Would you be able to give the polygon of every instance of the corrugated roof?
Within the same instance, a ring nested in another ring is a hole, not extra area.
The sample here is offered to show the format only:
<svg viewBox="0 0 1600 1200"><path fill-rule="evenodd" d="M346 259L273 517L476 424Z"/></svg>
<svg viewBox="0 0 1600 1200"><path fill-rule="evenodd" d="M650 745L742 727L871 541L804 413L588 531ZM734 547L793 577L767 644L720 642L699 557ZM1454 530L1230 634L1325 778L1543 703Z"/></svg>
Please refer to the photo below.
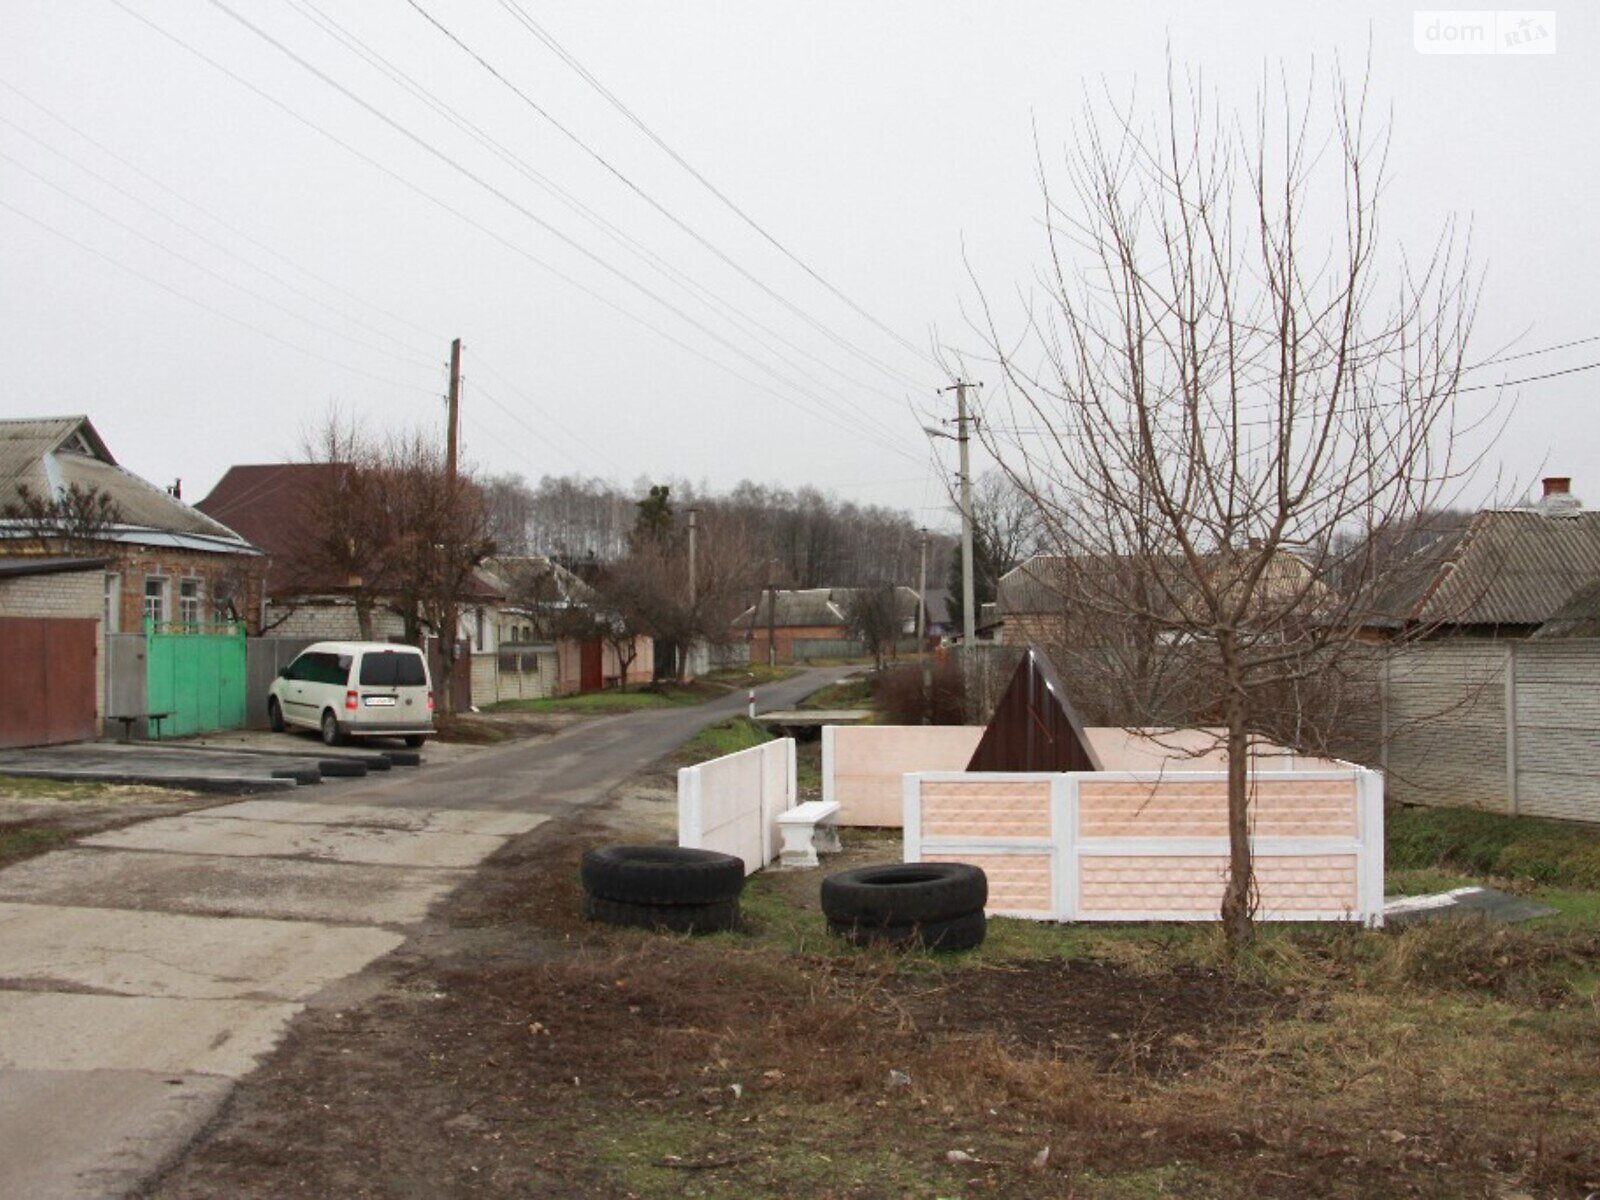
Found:
<svg viewBox="0 0 1600 1200"><path fill-rule="evenodd" d="M817 588L811 589L777 590L775 625L786 628L842 627L847 624L847 611L852 596L862 588ZM896 615L901 621L915 620L919 603L916 591L907 587L896 587ZM769 594L763 593L756 622L759 628L769 622ZM733 623L735 628L748 628L758 609L752 606L740 614Z"/></svg>
<svg viewBox="0 0 1600 1200"><path fill-rule="evenodd" d="M1575 592L1533 636L1539 639L1562 638L1600 638L1600 578Z"/></svg>
<svg viewBox="0 0 1600 1200"><path fill-rule="evenodd" d="M1396 585L1386 590L1375 607L1392 620L1425 625L1540 625L1554 617L1582 589L1600 579L1600 511L1548 512L1535 509L1488 510L1475 515L1463 532L1443 539L1418 556Z"/></svg>
<svg viewBox="0 0 1600 1200"><path fill-rule="evenodd" d="M1104 573L1105 582L1099 587L1109 596L1116 594L1118 587L1117 572L1127 569L1132 579L1131 566L1141 561L1127 556L1100 556L1093 559L1081 556L1036 555L1003 576L997 586L997 605L1000 616L1023 614L1059 614L1073 591L1073 571L1092 569ZM1302 560L1282 549L1275 554L1263 579L1263 590L1256 595L1271 598L1274 592L1285 601L1297 598L1307 587L1310 571ZM1179 556L1158 556L1150 561L1157 566L1166 565L1167 586L1175 596L1190 595L1189 567ZM1230 561L1223 555L1210 555L1207 566L1220 574ZM1174 616L1178 615L1178 606L1174 603ZM1323 595L1319 587L1310 590Z"/></svg>
<svg viewBox="0 0 1600 1200"><path fill-rule="evenodd" d="M141 528L170 533L198 535L238 543L244 540L233 530L119 466L86 416L0 420L0 496L11 497L20 484L43 496L74 485L99 490L117 503L125 532Z"/></svg>

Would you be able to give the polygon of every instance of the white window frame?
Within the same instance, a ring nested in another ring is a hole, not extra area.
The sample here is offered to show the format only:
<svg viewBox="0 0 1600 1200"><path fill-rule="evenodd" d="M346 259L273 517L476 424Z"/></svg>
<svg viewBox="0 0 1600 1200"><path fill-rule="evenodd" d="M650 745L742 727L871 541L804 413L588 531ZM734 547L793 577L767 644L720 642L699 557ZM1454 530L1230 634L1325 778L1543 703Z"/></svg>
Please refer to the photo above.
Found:
<svg viewBox="0 0 1600 1200"><path fill-rule="evenodd" d="M152 619L158 624L167 622L170 610L171 590L169 577L154 575L146 575L144 579L144 591L141 612L143 618ZM152 584L158 585L158 592L153 595L150 589ZM156 601L156 611L152 614L151 607L152 600Z"/></svg>
<svg viewBox="0 0 1600 1200"><path fill-rule="evenodd" d="M179 581L178 610L178 619L181 624L200 624L204 594L203 580L198 577L187 577ZM193 590L192 596L189 592L191 586Z"/></svg>
<svg viewBox="0 0 1600 1200"><path fill-rule="evenodd" d="M122 581L120 573L108 572L104 576L103 609L102 614L103 632L107 634L121 632L121 620Z"/></svg>

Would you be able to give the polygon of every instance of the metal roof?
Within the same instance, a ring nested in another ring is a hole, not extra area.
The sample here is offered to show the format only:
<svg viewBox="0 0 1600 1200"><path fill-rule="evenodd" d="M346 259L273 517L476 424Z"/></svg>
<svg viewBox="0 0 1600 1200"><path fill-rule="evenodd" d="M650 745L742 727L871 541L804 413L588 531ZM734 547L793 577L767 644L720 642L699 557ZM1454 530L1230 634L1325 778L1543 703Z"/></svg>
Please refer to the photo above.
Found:
<svg viewBox="0 0 1600 1200"><path fill-rule="evenodd" d="M867 589L849 588L814 588L777 591L774 625L786 628L812 628L841 627L846 626L848 605L855 593ZM760 604L746 609L732 622L735 628L748 628L754 616L757 627L768 624L771 593L763 592ZM917 593L910 587L895 587L897 620L915 621L919 604Z"/></svg>
<svg viewBox="0 0 1600 1200"><path fill-rule="evenodd" d="M9 557L0 557L0 578L11 578L44 575L58 573L85 572L103 569L111 560L103 558L65 557L38 555L21 555Z"/></svg>
<svg viewBox="0 0 1600 1200"><path fill-rule="evenodd" d="M118 465L86 416L0 420L0 498L9 499L24 485L39 496L54 496L75 484L85 489L95 488L117 504L125 531L151 530L238 544L227 549L249 549L236 532ZM137 537L123 536L117 540L138 541ZM218 544L197 548L224 549Z"/></svg>

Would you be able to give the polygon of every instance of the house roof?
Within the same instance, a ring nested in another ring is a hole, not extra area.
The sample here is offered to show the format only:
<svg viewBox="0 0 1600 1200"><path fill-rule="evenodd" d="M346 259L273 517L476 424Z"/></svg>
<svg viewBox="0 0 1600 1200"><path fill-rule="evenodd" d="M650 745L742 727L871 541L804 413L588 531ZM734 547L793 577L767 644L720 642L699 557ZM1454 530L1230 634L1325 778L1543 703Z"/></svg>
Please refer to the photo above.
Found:
<svg viewBox="0 0 1600 1200"><path fill-rule="evenodd" d="M950 606L951 592L949 588L927 588L924 593L924 598L927 609L927 621L930 626L948 626L951 622Z"/></svg>
<svg viewBox="0 0 1600 1200"><path fill-rule="evenodd" d="M1566 638L1600 638L1600 578L1577 590L1532 636L1537 639Z"/></svg>
<svg viewBox="0 0 1600 1200"><path fill-rule="evenodd" d="M594 590L575 574L544 556L506 556L491 557L477 572L515 607L527 607L525 602L536 596L540 605L560 608L591 601L594 597Z"/></svg>
<svg viewBox="0 0 1600 1200"><path fill-rule="evenodd" d="M95 489L115 502L123 520L107 534L107 540L147 544L180 545L186 548L235 553L254 553L254 548L231 528L119 466L87 416L0 420L0 497L10 498L21 485L42 496L57 495L75 484L84 489Z"/></svg>
<svg viewBox="0 0 1600 1200"><path fill-rule="evenodd" d="M315 482L340 469L336 463L279 463L231 466L206 497L195 505L202 513L230 527L274 557L291 557L302 547L305 536L303 512L304 495Z"/></svg>
<svg viewBox="0 0 1600 1200"><path fill-rule="evenodd" d="M1538 507L1490 510L1477 513L1464 528L1444 535L1413 557L1372 603L1379 624L1534 626L1556 619L1570 603L1583 604L1578 593L1600 580L1600 511Z"/></svg>
<svg viewBox="0 0 1600 1200"><path fill-rule="evenodd" d="M848 605L859 588L815 588L809 589L777 590L776 595L776 614L771 623L784 628L809 628L842 627L848 624ZM746 609L733 622L734 628L749 628L754 617L757 628L765 626L769 620L770 593L764 592L760 604ZM912 588L895 587L897 620L915 621L919 602L917 594Z"/></svg>
<svg viewBox="0 0 1600 1200"><path fill-rule="evenodd" d="M17 578L62 573L97 571L107 566L110 560L105 558L68 557L40 555L0 556L0 578Z"/></svg>
<svg viewBox="0 0 1600 1200"><path fill-rule="evenodd" d="M1134 564L1140 561L1130 556L1095 556L1035 555L999 579L996 602L999 618L1022 614L1051 614L1061 612L1072 591L1072 575L1075 570L1094 568L1113 578L1122 564ZM1308 590L1309 569L1303 561L1288 551L1278 550L1268 564L1259 596L1271 599L1274 592L1287 601ZM1150 565L1160 571L1164 568L1169 587L1175 597L1189 593L1189 567L1181 557L1168 555L1151 558ZM1226 567L1227 559L1219 553L1207 559L1220 570ZM1116 584L1108 581L1106 591L1114 592Z"/></svg>

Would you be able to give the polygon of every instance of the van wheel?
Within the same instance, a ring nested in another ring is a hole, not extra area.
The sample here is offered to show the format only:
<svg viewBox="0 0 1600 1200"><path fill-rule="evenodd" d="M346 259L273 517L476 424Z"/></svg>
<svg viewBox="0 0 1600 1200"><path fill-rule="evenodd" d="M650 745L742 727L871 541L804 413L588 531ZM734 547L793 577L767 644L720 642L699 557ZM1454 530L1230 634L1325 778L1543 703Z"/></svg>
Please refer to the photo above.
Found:
<svg viewBox="0 0 1600 1200"><path fill-rule="evenodd" d="M336 716L331 710L326 710L322 716L321 725L321 735L323 743L329 747L342 745L344 737L339 728Z"/></svg>
<svg viewBox="0 0 1600 1200"><path fill-rule="evenodd" d="M268 711L269 725L272 731L280 733L285 731L285 724L280 705L274 697L268 701Z"/></svg>
<svg viewBox="0 0 1600 1200"><path fill-rule="evenodd" d="M406 746L414 749L423 747L427 739L425 735L406 735L403 740Z"/></svg>

